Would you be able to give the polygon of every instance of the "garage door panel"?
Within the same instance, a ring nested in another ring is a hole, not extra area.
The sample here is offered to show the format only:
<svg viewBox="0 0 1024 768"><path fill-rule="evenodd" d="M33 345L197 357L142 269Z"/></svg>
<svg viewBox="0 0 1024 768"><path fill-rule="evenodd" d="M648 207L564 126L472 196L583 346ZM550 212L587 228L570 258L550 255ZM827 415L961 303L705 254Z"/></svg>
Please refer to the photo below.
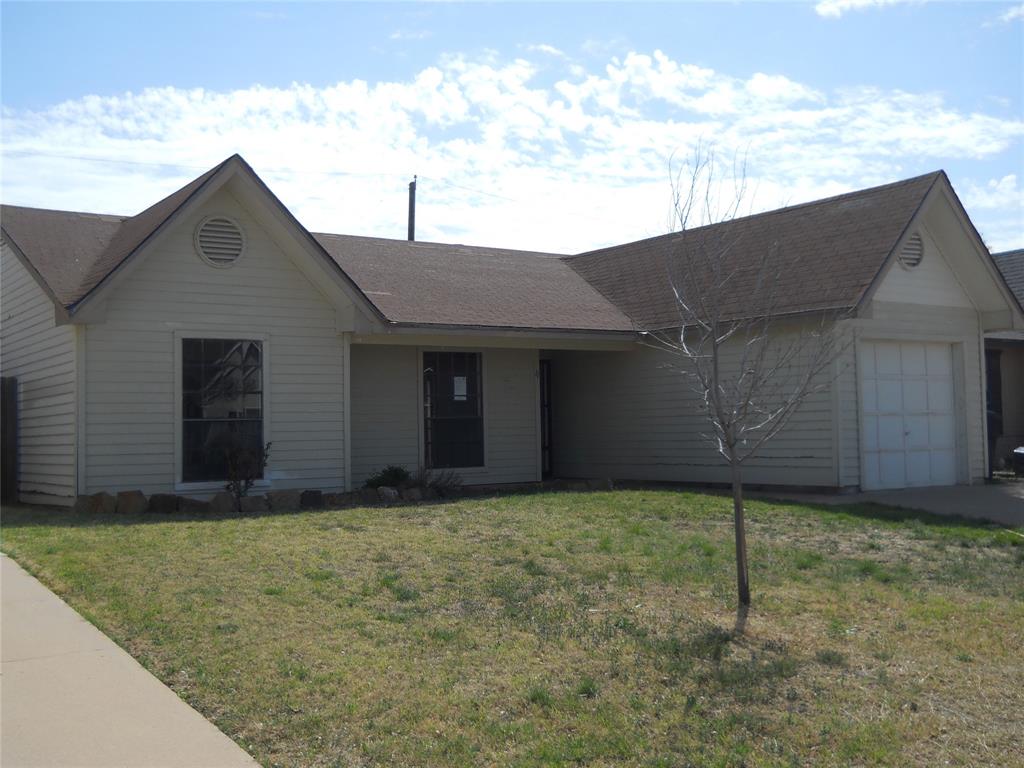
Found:
<svg viewBox="0 0 1024 768"><path fill-rule="evenodd" d="M877 400L878 412L901 412L903 409L902 388L900 380L881 380L876 383L878 396Z"/></svg>
<svg viewBox="0 0 1024 768"><path fill-rule="evenodd" d="M952 355L950 345L946 344L927 344L926 354L927 368L929 375L936 376L952 376Z"/></svg>
<svg viewBox="0 0 1024 768"><path fill-rule="evenodd" d="M929 425L929 437L931 448L953 449L955 438L952 421L945 414L941 415L933 415L928 417Z"/></svg>
<svg viewBox="0 0 1024 768"><path fill-rule="evenodd" d="M858 368L864 376L870 377L874 377L876 372L875 361L874 345L866 344L860 346L858 350Z"/></svg>
<svg viewBox="0 0 1024 768"><path fill-rule="evenodd" d="M864 384L861 388L862 406L862 412L873 413L878 411L878 405L877 388L874 382Z"/></svg>
<svg viewBox="0 0 1024 768"><path fill-rule="evenodd" d="M904 411L913 411L922 412L928 409L928 392L927 381L923 379L904 379L902 383L902 402Z"/></svg>
<svg viewBox="0 0 1024 768"><path fill-rule="evenodd" d="M910 450L919 449L923 449L927 451L931 444L930 433L930 418L926 415L912 415L910 416L905 416L903 420L904 427L905 447Z"/></svg>
<svg viewBox="0 0 1024 768"><path fill-rule="evenodd" d="M945 479L945 484L955 484L956 473L955 450L945 450L931 451L931 474L933 478L938 478Z"/></svg>
<svg viewBox="0 0 1024 768"><path fill-rule="evenodd" d="M907 485L916 486L929 485L931 478L931 458L930 451L926 450L913 450L907 452L906 459Z"/></svg>
<svg viewBox="0 0 1024 768"><path fill-rule="evenodd" d="M863 473L862 482L866 489L955 484L957 472L954 397L952 369L952 345L927 342L867 342L859 345L858 354L861 400L861 440Z"/></svg>
<svg viewBox="0 0 1024 768"><path fill-rule="evenodd" d="M901 369L899 345L895 343L877 343L875 346L876 371L877 375L900 375Z"/></svg>
<svg viewBox="0 0 1024 768"><path fill-rule="evenodd" d="M876 488L881 487L881 482L877 452L866 454L863 462L864 480L865 487L870 488Z"/></svg>
<svg viewBox="0 0 1024 768"><path fill-rule="evenodd" d="M906 477L904 453L900 452L882 452L879 454L880 466L880 481L881 487L893 488L906 487Z"/></svg>
<svg viewBox="0 0 1024 768"><path fill-rule="evenodd" d="M877 426L878 420L877 416L865 416L862 420L862 439L865 450L874 451L878 451L878 428Z"/></svg>
<svg viewBox="0 0 1024 768"><path fill-rule="evenodd" d="M904 424L902 415L883 415L878 418L878 449L884 451L902 451L904 447Z"/></svg>
<svg viewBox="0 0 1024 768"><path fill-rule="evenodd" d="M951 380L936 379L932 379L927 382L927 406L929 411L937 411L948 412L953 410L953 401L952 384Z"/></svg>
<svg viewBox="0 0 1024 768"><path fill-rule="evenodd" d="M900 344L901 371L903 375L918 376L922 376L926 374L926 353L924 344L908 344Z"/></svg>

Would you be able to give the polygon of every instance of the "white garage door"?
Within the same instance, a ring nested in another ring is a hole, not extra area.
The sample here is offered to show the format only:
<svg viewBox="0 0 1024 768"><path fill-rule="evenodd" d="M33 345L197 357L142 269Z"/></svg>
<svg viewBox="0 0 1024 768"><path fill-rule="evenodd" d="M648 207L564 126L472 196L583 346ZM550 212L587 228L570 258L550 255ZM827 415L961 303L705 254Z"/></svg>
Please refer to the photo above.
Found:
<svg viewBox="0 0 1024 768"><path fill-rule="evenodd" d="M956 461L952 350L950 344L903 342L872 342L860 345L858 359L861 382L861 437L863 472L862 484L865 489L882 489L936 485L951 485L956 483Z"/></svg>

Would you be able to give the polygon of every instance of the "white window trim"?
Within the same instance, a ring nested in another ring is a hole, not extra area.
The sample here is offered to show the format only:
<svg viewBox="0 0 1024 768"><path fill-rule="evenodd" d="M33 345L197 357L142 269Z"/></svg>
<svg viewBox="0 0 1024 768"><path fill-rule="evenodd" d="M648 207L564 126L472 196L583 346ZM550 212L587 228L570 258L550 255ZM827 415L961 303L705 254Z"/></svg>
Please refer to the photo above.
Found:
<svg viewBox="0 0 1024 768"><path fill-rule="evenodd" d="M183 338L216 339L236 339L261 342L263 399L263 444L271 442L270 391L270 334L236 330L226 331L203 329L176 329L173 334L174 384L174 464L175 492L203 492L224 490L227 481L183 482L183 427L182 394ZM259 489L268 489L272 487L272 471L269 464L261 480L257 480L253 487Z"/></svg>
<svg viewBox="0 0 1024 768"><path fill-rule="evenodd" d="M487 474L490 470L489 448L490 444L488 415L490 399L487 392L488 372L488 357L485 350L476 348L450 347L422 347L417 349L417 382L418 432L419 436L418 459L419 466L426 468L425 457L425 440L423 374L423 352L466 352L479 354L481 361L481 396L484 401L482 411L483 444L484 464L475 466L461 467L431 468L431 471L448 471L471 476Z"/></svg>

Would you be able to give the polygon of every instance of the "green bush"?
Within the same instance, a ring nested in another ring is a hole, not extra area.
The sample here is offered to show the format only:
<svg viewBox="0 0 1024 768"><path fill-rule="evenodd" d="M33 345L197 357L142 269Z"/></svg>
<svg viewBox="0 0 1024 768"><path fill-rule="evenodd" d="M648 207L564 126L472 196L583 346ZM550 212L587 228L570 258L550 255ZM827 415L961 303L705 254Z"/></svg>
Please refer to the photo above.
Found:
<svg viewBox="0 0 1024 768"><path fill-rule="evenodd" d="M412 478L410 484L415 487L419 487L425 492L432 489L440 498L452 498L460 494L463 483L461 476L449 469L432 470L422 466Z"/></svg>
<svg viewBox="0 0 1024 768"><path fill-rule="evenodd" d="M395 465L390 465L370 476L365 482L365 487L376 489L384 486L398 489L410 486L411 476L408 470L401 466Z"/></svg>

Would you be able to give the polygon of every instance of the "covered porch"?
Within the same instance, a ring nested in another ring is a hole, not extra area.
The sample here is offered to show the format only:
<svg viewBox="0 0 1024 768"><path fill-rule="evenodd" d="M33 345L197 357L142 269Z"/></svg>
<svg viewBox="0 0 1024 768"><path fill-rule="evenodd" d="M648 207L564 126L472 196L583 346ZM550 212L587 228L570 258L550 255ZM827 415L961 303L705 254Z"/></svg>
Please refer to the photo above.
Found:
<svg viewBox="0 0 1024 768"><path fill-rule="evenodd" d="M501 485L531 483L559 476L580 476L570 464L559 467L558 398L574 398L573 393L556 384L557 371L569 364L560 355L567 351L586 359L609 355L623 360L638 349L630 335L602 339L594 334L450 334L354 335L350 347L350 487L358 488L373 474L392 464L414 472L421 468L455 471L466 485Z"/></svg>

